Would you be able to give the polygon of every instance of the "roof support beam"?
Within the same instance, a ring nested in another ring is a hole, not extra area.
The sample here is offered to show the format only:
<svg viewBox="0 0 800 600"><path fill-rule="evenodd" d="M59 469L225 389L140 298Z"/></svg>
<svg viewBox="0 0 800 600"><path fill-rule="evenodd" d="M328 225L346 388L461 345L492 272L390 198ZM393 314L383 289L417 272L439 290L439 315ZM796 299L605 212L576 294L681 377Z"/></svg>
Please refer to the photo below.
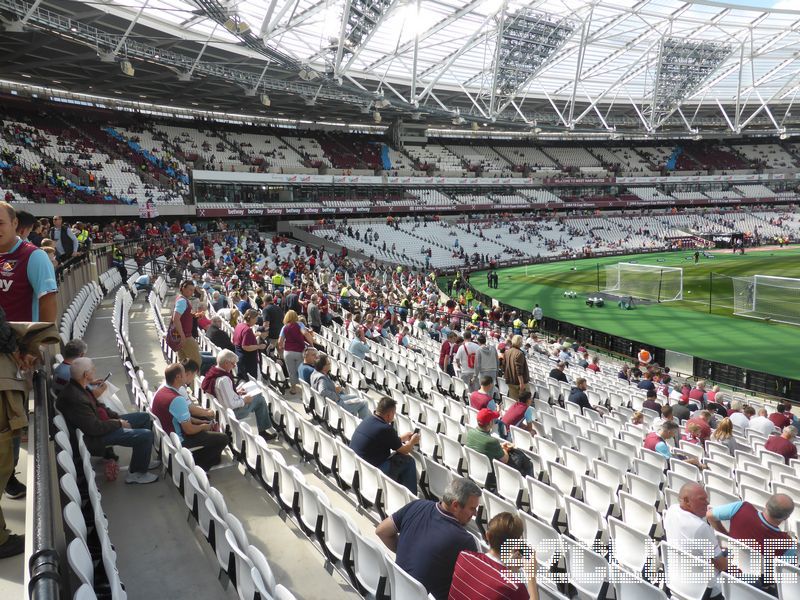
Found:
<svg viewBox="0 0 800 600"><path fill-rule="evenodd" d="M116 56L121 49L130 33L133 29L142 14L149 4L149 0L145 0L135 17L130 23L128 27L123 35L120 39L118 44L112 52L112 55Z"/></svg>

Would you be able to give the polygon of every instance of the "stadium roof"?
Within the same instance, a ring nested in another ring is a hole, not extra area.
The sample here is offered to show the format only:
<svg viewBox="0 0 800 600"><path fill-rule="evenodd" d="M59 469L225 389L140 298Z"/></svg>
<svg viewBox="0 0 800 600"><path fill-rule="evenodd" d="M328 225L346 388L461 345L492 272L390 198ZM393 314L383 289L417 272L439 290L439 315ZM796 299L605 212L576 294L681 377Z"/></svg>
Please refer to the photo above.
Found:
<svg viewBox="0 0 800 600"><path fill-rule="evenodd" d="M0 0L0 12L10 33L0 39L2 79L17 79L24 74L46 86L54 79L70 91L101 92L165 103L191 100L202 107L239 112L260 109L261 94L270 96L270 112L316 119L336 115L352 121L379 110L386 117L420 118L431 124L491 123L501 128L620 132L736 133L759 130L775 132L797 127L790 112L800 87L800 10L782 10L794 1L688 2L677 0L243 0ZM107 64L129 60L137 75L129 78Z"/></svg>

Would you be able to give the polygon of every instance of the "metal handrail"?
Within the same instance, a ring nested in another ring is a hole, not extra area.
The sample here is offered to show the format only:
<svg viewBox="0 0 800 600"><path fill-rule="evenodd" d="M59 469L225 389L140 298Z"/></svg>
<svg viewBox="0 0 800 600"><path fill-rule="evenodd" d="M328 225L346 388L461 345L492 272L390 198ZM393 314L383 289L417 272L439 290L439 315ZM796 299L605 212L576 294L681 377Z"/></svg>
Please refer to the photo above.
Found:
<svg viewBox="0 0 800 600"><path fill-rule="evenodd" d="M34 485L32 533L32 552L28 564L30 576L28 587L28 598L38 600L59 600L61 593L60 555L56 547L54 531L54 514L57 497L53 488L52 477L54 470L50 452L50 410L45 373L37 370L33 376L34 409L33 414L34 447L33 451L34 465L33 481Z"/></svg>

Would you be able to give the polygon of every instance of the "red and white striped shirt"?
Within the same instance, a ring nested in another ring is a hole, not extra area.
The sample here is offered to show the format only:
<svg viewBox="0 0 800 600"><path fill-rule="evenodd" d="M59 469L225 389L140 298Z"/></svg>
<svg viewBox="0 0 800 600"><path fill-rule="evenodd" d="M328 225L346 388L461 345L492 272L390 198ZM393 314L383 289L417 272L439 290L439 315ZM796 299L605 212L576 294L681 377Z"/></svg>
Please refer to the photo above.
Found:
<svg viewBox="0 0 800 600"><path fill-rule="evenodd" d="M467 551L462 551L457 560L455 567L448 600L528 600L529 596L525 585L513 582L503 577L502 571L506 567L493 557L486 554Z"/></svg>

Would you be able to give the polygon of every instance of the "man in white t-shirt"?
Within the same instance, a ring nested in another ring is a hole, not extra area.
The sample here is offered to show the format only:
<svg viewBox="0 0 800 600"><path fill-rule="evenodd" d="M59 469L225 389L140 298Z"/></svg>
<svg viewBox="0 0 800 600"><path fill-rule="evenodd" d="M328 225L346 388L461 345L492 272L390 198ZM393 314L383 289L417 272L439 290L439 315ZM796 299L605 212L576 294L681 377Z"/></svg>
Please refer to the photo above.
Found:
<svg viewBox="0 0 800 600"><path fill-rule="evenodd" d="M752 431L755 431L766 437L772 434L775 429L775 425L768 417L768 412L766 408L760 408L756 416L750 419L748 429Z"/></svg>
<svg viewBox="0 0 800 600"><path fill-rule="evenodd" d="M679 504L674 504L664 513L663 522L667 542L674 546L685 550L695 556L711 561L717 571L724 571L727 567L727 559L718 543L714 530L706 519L709 504L707 492L700 483L687 483L682 486L679 492ZM710 583L710 600L722 599L721 589L716 572ZM691 572L686 575L691 576Z"/></svg>
<svg viewBox="0 0 800 600"><path fill-rule="evenodd" d="M456 370L460 377L467 385L470 392L476 391L479 386L475 368L477 360L477 355L480 350L480 346L472 340L472 333L468 330L463 333L464 342L459 348L455 356L454 361Z"/></svg>

